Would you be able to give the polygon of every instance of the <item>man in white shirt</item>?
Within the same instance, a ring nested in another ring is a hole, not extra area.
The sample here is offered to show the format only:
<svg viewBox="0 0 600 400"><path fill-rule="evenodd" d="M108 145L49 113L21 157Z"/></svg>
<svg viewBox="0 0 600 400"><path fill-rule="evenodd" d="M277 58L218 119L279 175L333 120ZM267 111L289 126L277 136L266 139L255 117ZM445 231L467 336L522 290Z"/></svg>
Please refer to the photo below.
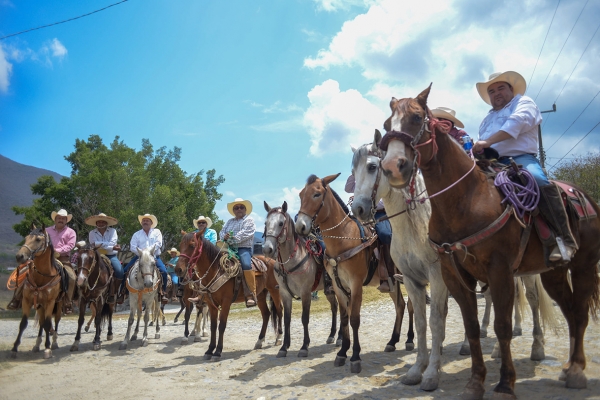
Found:
<svg viewBox="0 0 600 400"><path fill-rule="evenodd" d="M156 228L158 222L156 217L150 214L138 215L139 221L143 228L132 235L130 243L130 249L135 255L125 268L124 271L125 276L130 267L135 264L139 257L138 251L138 247L142 250L156 245L154 254L157 268L158 268L162 276L162 291L163 293L162 302L166 304L169 300L166 295L167 275L167 270L160 256L163 243L162 234L160 230Z"/></svg>
<svg viewBox="0 0 600 400"><path fill-rule="evenodd" d="M100 245L98 251L102 254L106 255L110 260L114 272L113 281L109 290L109 294L107 300L109 304L115 303L116 297L116 293L123 279L123 268L120 261L117 256L117 252L121 250L118 240L118 236L116 230L111 227L118 223L117 219L109 216L103 213L86 218L85 224L97 227L89 232L88 239L90 244L95 245Z"/></svg>
<svg viewBox="0 0 600 400"><path fill-rule="evenodd" d="M492 147L500 154L500 163L510 164L509 157L529 171L534 177L540 189L539 209L557 236L543 240L545 246L551 249L549 257L550 262L559 264L568 262L574 254L578 247L570 229L567 213L557 187L549 181L536 156L538 144L538 126L542 120L541 114L536 104L531 98L524 96L526 85L524 78L516 72L510 71L500 73L495 73L490 76L488 81L477 83L477 90L484 101L493 107L480 125L479 140L473 145L473 152L478 153L482 152L484 148ZM561 241L564 246L558 246Z"/></svg>

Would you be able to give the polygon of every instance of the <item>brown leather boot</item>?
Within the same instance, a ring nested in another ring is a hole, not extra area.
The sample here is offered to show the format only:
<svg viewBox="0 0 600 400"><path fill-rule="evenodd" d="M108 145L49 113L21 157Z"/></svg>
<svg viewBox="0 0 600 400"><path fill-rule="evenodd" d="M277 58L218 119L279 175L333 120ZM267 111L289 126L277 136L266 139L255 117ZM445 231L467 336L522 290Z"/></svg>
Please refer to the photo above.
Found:
<svg viewBox="0 0 600 400"><path fill-rule="evenodd" d="M378 268L380 280L380 284L377 289L383 293L388 293L393 292L394 286L389 274L388 269L388 263L391 263L390 250L390 245L381 245L378 247L379 251L379 257ZM393 269L393 262L392 267Z"/></svg>
<svg viewBox="0 0 600 400"><path fill-rule="evenodd" d="M540 186L540 196L539 209L547 222L556 234L556 244L552 249L549 258L550 262L565 263L569 262L578 248L578 246L571 231L567 212L564 205L563 200L558 189L553 183L549 185Z"/></svg>
<svg viewBox="0 0 600 400"><path fill-rule="evenodd" d="M256 306L256 284L255 275L253 270L244 270L244 278L246 285L244 285L244 289L246 302L246 307L252 307Z"/></svg>
<svg viewBox="0 0 600 400"><path fill-rule="evenodd" d="M117 300L117 294L121 285L122 279L116 279L115 277L111 283L109 290L109 293L107 297L107 303L110 304L114 304Z"/></svg>
<svg viewBox="0 0 600 400"><path fill-rule="evenodd" d="M13 297L7 306L8 311L9 310L17 310L21 308L22 299L23 291L23 284L22 284L16 288L14 292Z"/></svg>

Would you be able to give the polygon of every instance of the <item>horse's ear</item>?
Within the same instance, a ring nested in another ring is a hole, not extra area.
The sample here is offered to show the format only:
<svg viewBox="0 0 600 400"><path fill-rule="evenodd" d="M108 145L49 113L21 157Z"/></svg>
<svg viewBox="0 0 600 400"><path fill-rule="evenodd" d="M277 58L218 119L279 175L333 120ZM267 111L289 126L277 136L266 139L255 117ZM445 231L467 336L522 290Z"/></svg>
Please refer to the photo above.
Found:
<svg viewBox="0 0 600 400"><path fill-rule="evenodd" d="M337 178L341 173L339 173L337 174L331 175L326 177L322 179L323 185L323 186L327 186Z"/></svg>
<svg viewBox="0 0 600 400"><path fill-rule="evenodd" d="M270 212L271 210L271 208L266 201L262 202L264 203L264 207L267 212Z"/></svg>
<svg viewBox="0 0 600 400"><path fill-rule="evenodd" d="M286 201L284 201L282 205L282 210L285 214L287 212L287 208L288 206Z"/></svg>
<svg viewBox="0 0 600 400"><path fill-rule="evenodd" d="M94 247L95 249L99 249L102 245L102 243L94 243Z"/></svg>
<svg viewBox="0 0 600 400"><path fill-rule="evenodd" d="M375 129L374 137L373 146L372 150L375 150L379 148L380 143L382 139L382 135L380 131L377 129Z"/></svg>
<svg viewBox="0 0 600 400"><path fill-rule="evenodd" d="M184 236L188 233L186 231L182 229L181 232L181 236Z"/></svg>
<svg viewBox="0 0 600 400"><path fill-rule="evenodd" d="M32 220L32 222L30 227L30 231L32 231L36 229L36 226Z"/></svg>
<svg viewBox="0 0 600 400"><path fill-rule="evenodd" d="M142 253L143 249L142 249L137 246L136 246L138 253L138 254Z"/></svg>
<svg viewBox="0 0 600 400"><path fill-rule="evenodd" d="M432 85L432 83L430 83L429 87L424 90L418 95L416 99L420 106L425 110L426 110L427 106L427 101Z"/></svg>
<svg viewBox="0 0 600 400"><path fill-rule="evenodd" d="M353 153L356 153L357 148L356 148L352 145L351 144L351 149Z"/></svg>

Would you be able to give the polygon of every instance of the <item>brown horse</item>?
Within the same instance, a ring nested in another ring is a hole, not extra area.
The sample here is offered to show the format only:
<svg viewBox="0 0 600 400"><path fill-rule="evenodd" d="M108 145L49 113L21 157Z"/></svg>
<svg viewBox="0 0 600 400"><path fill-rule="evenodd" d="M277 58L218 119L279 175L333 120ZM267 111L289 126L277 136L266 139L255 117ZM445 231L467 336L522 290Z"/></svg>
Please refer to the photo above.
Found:
<svg viewBox="0 0 600 400"><path fill-rule="evenodd" d="M74 342L69 351L78 351L81 334L82 325L84 324L86 305L90 303L90 307L95 315L95 323L96 333L93 342L93 350L100 350L101 346L101 339L102 321L108 319L108 323L107 341L113 340L112 323L112 317L114 304L108 304L106 301L109 289L113 279L113 270L109 260L100 256L97 250L101 245L99 244L95 246L89 243L78 250L77 267L76 273L77 279L77 285L79 289L79 312L78 327Z"/></svg>
<svg viewBox="0 0 600 400"><path fill-rule="evenodd" d="M453 139L446 134L448 128L443 122L433 118L427 106L430 86L415 98L391 99L392 116L384 123L387 132L380 146L388 152L381 163L391 185L398 188L409 186L419 167L424 178L432 208L429 230L430 239L436 249L442 244L441 259L444 279L451 293L460 306L471 349L472 374L464 393L465 398L483 398L486 369L482 355L475 288L476 279L487 283L491 292L495 314L494 328L500 345L501 361L500 380L494 391L494 397L514 397L515 371L511 355L510 344L512 336L512 313L514 298L513 276L541 273L541 278L544 288L561 309L568 323L571 346L569 358L559 379L564 379L568 388L585 388L587 381L584 372L586 361L584 351L584 337L590 314L596 319L600 306L600 290L596 264L600 258L600 219L592 218L571 221L572 228L579 233L579 250L568 265L548 270L545 266L542 244L534 229L526 246L520 246L524 229L516 217L506 216L499 192L480 170L474 168L474 162ZM596 214L600 213L600 208L585 195ZM478 235L487 239L472 241L470 235ZM570 273L572 288L567 280Z"/></svg>
<svg viewBox="0 0 600 400"><path fill-rule="evenodd" d="M72 297L75 286L74 272L69 267L60 265L59 261L53 258L54 249L43 224L39 229L32 223L30 233L25 238L25 242L16 255L17 263L22 264L30 260L30 268L24 284L22 304L22 317L17 338L12 349L12 357L16 358L18 347L21 341L21 336L28 323L28 316L33 305L39 325L39 331L36 343L31 351L38 352L42 339L42 328L46 333L44 359L52 357L52 350L58 348L57 339L57 332L62 313L62 307L65 300L64 296ZM60 272L63 268L67 271L69 276L68 293L65 293L62 289ZM50 338L51 332L53 338L51 347ZM51 319L54 315L54 329Z"/></svg>
<svg viewBox="0 0 600 400"><path fill-rule="evenodd" d="M230 270L231 266L227 261L227 252L223 252L208 240L195 233L186 233L182 238L180 245L180 256L174 271L181 277L188 273L188 268L194 268L199 277L197 284L200 292L208 304L211 318L211 337L209 347L203 359L217 361L221 359L224 335L231 304L245 302L244 294L241 281L236 283L236 275L241 274L241 269L237 272ZM264 341L270 313L276 333L276 345L281 344L282 328L282 301L277 288L277 282L273 272L274 261L261 256L256 256L267 265L267 272L256 276L256 282L258 306L261 312L263 323L255 349L261 349ZM267 290L271 297L271 313L266 301ZM219 332L218 345L216 341L217 325L217 318L219 322L218 327Z"/></svg>
<svg viewBox="0 0 600 400"><path fill-rule="evenodd" d="M342 346L334 362L334 366L341 366L345 364L350 343L348 321L353 329L353 353L351 359L351 372L358 374L361 370L360 347L358 330L360 325L360 311L362 300L362 285L378 286L380 280L371 276L377 261L373 257L375 235L365 230L364 238L366 242L361 240L361 232L357 223L349 217L349 210L344 208L337 199L337 195L328 185L340 175L336 174L320 179L314 175L309 176L307 183L300 193L301 205L296 224L296 233L305 236L309 234L313 225L320 227L326 245L325 266L334 283L334 287L340 308L342 338ZM395 305L396 317L393 336L386 347L386 351L393 351L398 341L406 304L401 292L399 284L396 284L396 290L389 294ZM412 306L408 305L411 318L413 314ZM413 337L409 337L411 344Z"/></svg>

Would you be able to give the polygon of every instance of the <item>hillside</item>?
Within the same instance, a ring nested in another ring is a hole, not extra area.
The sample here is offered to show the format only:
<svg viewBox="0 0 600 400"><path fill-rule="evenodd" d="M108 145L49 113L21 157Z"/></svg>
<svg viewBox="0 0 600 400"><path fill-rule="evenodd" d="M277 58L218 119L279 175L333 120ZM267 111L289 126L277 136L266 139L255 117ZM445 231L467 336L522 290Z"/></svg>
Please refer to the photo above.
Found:
<svg viewBox="0 0 600 400"><path fill-rule="evenodd" d="M22 237L13 231L12 226L21 220L21 216L17 216L10 208L16 205L19 206L28 206L32 205L33 199L40 196L33 196L31 193L31 185L35 183L40 176L47 175L53 176L55 180L59 181L62 176L54 172L18 163L6 157L0 155L0 247L2 252L21 241Z"/></svg>

